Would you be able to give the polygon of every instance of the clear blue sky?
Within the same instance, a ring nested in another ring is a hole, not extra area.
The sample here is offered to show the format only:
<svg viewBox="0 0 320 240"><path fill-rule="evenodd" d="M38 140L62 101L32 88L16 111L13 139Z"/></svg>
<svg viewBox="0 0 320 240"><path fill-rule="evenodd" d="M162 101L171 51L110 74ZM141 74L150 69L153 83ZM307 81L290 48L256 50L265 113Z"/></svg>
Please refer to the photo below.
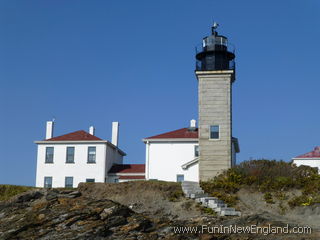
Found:
<svg viewBox="0 0 320 240"><path fill-rule="evenodd" d="M231 0L227 1L202 0L148 1L22 1L2 0L0 7L0 183L33 185L35 181L36 159L36 146L32 141L43 139L45 134L45 122L56 117L55 136L82 129L87 130L92 123L96 128L96 136L107 139L111 139L111 121L120 121L120 146L127 154L126 163L143 163L145 158L145 148L141 138L188 126L190 119L197 118L197 83L194 72L194 47L209 33L213 18L220 23L219 33L227 36L236 47L237 79L234 85L234 136L239 137L241 150L238 161L262 157L289 161L293 156L307 152L320 143L319 113L320 87L319 69L320 39L320 4L318 0L250 1Z"/></svg>

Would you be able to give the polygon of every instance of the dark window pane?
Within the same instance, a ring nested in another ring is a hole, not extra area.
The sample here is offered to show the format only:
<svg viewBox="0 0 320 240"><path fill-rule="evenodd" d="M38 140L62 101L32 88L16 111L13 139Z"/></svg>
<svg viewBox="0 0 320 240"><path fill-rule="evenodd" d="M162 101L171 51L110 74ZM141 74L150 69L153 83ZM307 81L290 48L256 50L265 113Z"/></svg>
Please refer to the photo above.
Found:
<svg viewBox="0 0 320 240"><path fill-rule="evenodd" d="M90 182L94 183L95 181L95 179L86 179L87 184L88 183L92 183Z"/></svg>
<svg viewBox="0 0 320 240"><path fill-rule="evenodd" d="M53 147L46 147L46 154L45 163L53 163L54 149Z"/></svg>
<svg viewBox="0 0 320 240"><path fill-rule="evenodd" d="M179 175L178 173L177 178L177 182L183 182L184 180L184 175Z"/></svg>
<svg viewBox="0 0 320 240"><path fill-rule="evenodd" d="M196 145L194 147L194 153L195 157L198 157L199 155L199 147L200 146Z"/></svg>
<svg viewBox="0 0 320 240"><path fill-rule="evenodd" d="M88 163L95 163L96 161L96 147L88 147Z"/></svg>
<svg viewBox="0 0 320 240"><path fill-rule="evenodd" d="M73 177L65 177L65 187L68 188L73 188Z"/></svg>
<svg viewBox="0 0 320 240"><path fill-rule="evenodd" d="M213 139L219 139L219 126L217 125L212 125L214 126L210 126L210 138Z"/></svg>
<svg viewBox="0 0 320 240"><path fill-rule="evenodd" d="M67 151L66 162L69 163L74 163L74 149L76 148L72 147L67 147Z"/></svg>
<svg viewBox="0 0 320 240"><path fill-rule="evenodd" d="M44 177L44 188L52 188L52 177Z"/></svg>

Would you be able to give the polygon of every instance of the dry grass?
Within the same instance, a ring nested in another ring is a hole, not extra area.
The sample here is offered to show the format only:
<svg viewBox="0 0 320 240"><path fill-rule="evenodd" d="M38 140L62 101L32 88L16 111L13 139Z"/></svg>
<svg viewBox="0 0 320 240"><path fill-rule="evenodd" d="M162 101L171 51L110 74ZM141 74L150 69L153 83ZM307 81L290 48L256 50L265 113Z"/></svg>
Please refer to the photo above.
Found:
<svg viewBox="0 0 320 240"><path fill-rule="evenodd" d="M31 189L33 189L33 187L26 186L8 185L0 185L0 201L5 201L9 199L14 196L27 191Z"/></svg>

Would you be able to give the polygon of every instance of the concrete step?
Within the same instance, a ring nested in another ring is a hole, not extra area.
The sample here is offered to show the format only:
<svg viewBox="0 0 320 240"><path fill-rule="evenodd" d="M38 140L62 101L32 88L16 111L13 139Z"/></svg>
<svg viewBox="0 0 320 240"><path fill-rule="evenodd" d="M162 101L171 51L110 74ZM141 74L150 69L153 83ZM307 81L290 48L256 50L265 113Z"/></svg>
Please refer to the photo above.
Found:
<svg viewBox="0 0 320 240"><path fill-rule="evenodd" d="M200 187L199 183L183 183L180 185L184 187L187 186L196 186Z"/></svg>
<svg viewBox="0 0 320 240"><path fill-rule="evenodd" d="M218 208L214 208L212 209L216 212L222 212L223 211L228 212L235 211L235 209L234 208L222 207L216 207Z"/></svg>
<svg viewBox="0 0 320 240"><path fill-rule="evenodd" d="M206 197L209 195L205 193L192 193L190 194L186 194L187 199L188 198L197 199L204 197Z"/></svg>
<svg viewBox="0 0 320 240"><path fill-rule="evenodd" d="M214 203L211 202L207 203L207 206L213 209L218 208L227 208L228 207L227 204L223 203Z"/></svg>
<svg viewBox="0 0 320 240"><path fill-rule="evenodd" d="M202 190L202 188L198 187L182 187L182 190Z"/></svg>
<svg viewBox="0 0 320 240"><path fill-rule="evenodd" d="M224 203L224 201L217 199L210 199L206 202L209 204L211 203L212 204L219 204L217 203L222 204Z"/></svg>
<svg viewBox="0 0 320 240"><path fill-rule="evenodd" d="M182 184L199 184L199 182L193 181L183 181Z"/></svg>
<svg viewBox="0 0 320 240"><path fill-rule="evenodd" d="M239 211L227 211L223 210L220 212L220 216L241 216L241 212Z"/></svg>
<svg viewBox="0 0 320 240"><path fill-rule="evenodd" d="M204 193L204 191L202 190L185 190L183 191L185 194L198 193Z"/></svg>
<svg viewBox="0 0 320 240"><path fill-rule="evenodd" d="M241 216L241 212L237 210L236 212L234 208L230 208L222 201L215 197L209 197L208 194L204 193L198 182L196 182L186 181L181 183L182 189L186 197L193 199L197 202L202 204L203 206L211 208L221 216Z"/></svg>
<svg viewBox="0 0 320 240"><path fill-rule="evenodd" d="M202 190L193 190L195 191L191 190L184 190L183 192L186 194L191 194L196 193L194 194L203 193L205 192Z"/></svg>
<svg viewBox="0 0 320 240"><path fill-rule="evenodd" d="M214 197L203 197L205 198L200 198L200 202L204 202L202 203L207 202L210 200L218 200L218 198Z"/></svg>

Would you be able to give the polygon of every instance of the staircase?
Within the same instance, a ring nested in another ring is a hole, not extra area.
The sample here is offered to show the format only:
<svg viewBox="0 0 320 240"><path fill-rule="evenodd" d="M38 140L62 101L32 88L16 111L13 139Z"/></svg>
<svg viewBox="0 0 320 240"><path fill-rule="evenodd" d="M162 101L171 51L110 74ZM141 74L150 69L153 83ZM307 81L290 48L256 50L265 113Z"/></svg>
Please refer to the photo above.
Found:
<svg viewBox="0 0 320 240"><path fill-rule="evenodd" d="M215 197L209 197L207 193L206 195L203 190L200 186L198 182L186 181L185 181L181 183L182 189L186 197L193 199L195 199L196 202L200 203L205 207L207 207L213 209L218 215L223 216L241 216L241 212L237 211L233 208L229 208L223 201Z"/></svg>

